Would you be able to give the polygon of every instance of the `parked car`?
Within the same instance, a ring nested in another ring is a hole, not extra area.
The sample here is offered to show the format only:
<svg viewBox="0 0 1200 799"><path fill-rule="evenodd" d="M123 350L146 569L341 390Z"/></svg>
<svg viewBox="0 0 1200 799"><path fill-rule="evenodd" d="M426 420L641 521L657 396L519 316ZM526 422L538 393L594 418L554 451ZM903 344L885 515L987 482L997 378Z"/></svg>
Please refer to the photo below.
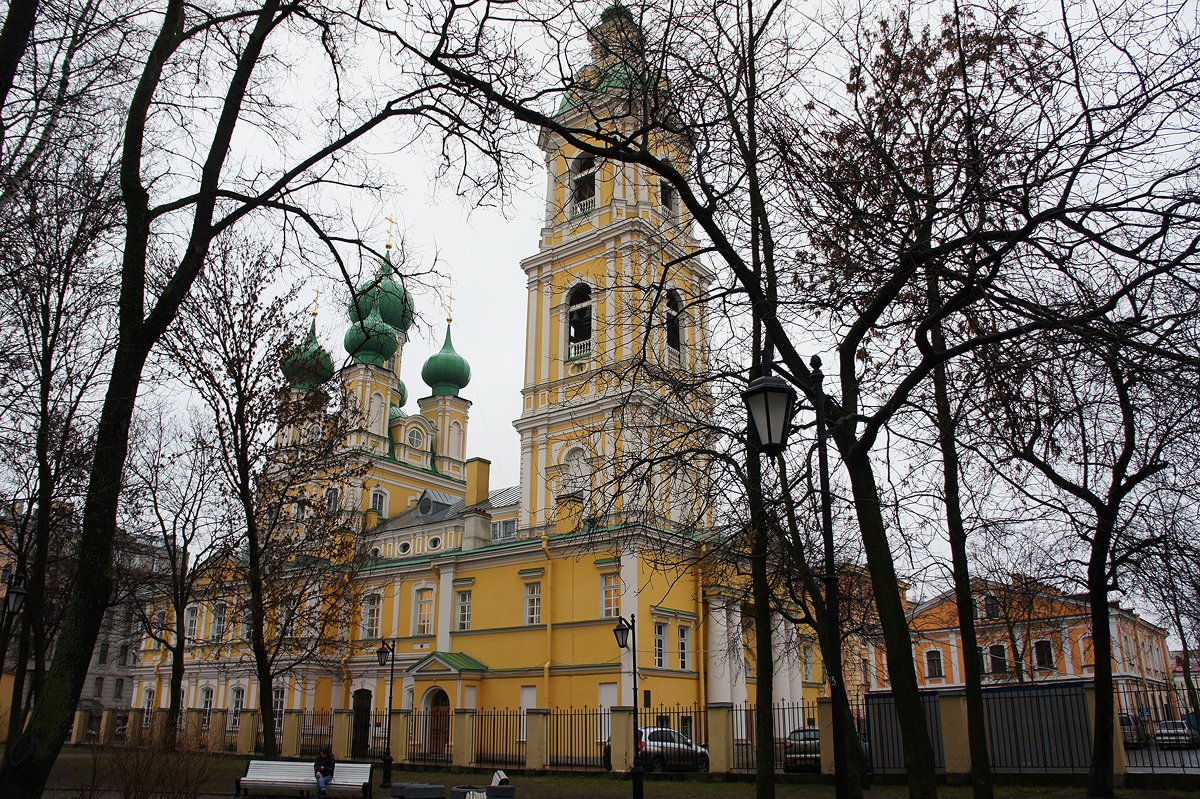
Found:
<svg viewBox="0 0 1200 799"><path fill-rule="evenodd" d="M786 772L813 771L819 770L820 764L820 733L818 727L806 727L792 730L784 741L783 767Z"/></svg>
<svg viewBox="0 0 1200 799"><path fill-rule="evenodd" d="M1147 722L1135 715L1122 712L1119 716L1119 723L1122 741L1125 748L1130 749L1139 748L1149 744L1151 737Z"/></svg>
<svg viewBox="0 0 1200 799"><path fill-rule="evenodd" d="M709 767L709 756L706 748L695 744L686 736L669 728L660 727L638 729L636 738L637 748L637 763L648 771L685 770L707 772ZM603 754L603 765L606 770L611 770L611 737L605 744Z"/></svg>
<svg viewBox="0 0 1200 799"><path fill-rule="evenodd" d="M1161 748L1175 747L1190 748L1200 746L1200 734L1182 721L1162 721L1157 724L1154 734L1154 740L1157 746Z"/></svg>

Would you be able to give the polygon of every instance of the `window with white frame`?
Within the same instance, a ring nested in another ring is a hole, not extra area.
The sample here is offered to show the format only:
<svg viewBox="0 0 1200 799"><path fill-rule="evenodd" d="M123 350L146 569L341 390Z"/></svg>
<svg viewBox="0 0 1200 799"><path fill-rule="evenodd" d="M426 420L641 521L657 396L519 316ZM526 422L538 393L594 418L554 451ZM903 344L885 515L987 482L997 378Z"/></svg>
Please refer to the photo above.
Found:
<svg viewBox="0 0 1200 799"><path fill-rule="evenodd" d="M813 681L814 675L814 667L813 646L806 643L801 647L803 675L803 680L809 682Z"/></svg>
<svg viewBox="0 0 1200 799"><path fill-rule="evenodd" d="M251 640L252 636L253 621L251 611L247 605L243 605L240 612L239 639L244 642Z"/></svg>
<svg viewBox="0 0 1200 799"><path fill-rule="evenodd" d="M678 652L679 668L682 670L690 670L691 664L691 627L686 625L680 625L678 628Z"/></svg>
<svg viewBox="0 0 1200 799"><path fill-rule="evenodd" d="M1042 639L1034 642L1034 659L1036 668L1049 670L1055 668L1053 648L1051 641Z"/></svg>
<svg viewBox="0 0 1200 799"><path fill-rule="evenodd" d="M989 673L996 674L1004 674L1008 673L1008 663L1006 647L1002 644L995 644L988 647Z"/></svg>
<svg viewBox="0 0 1200 799"><path fill-rule="evenodd" d="M209 687L205 687L201 689L201 708L203 712L202 719L202 725L206 730L210 724L213 707L213 702L214 696L213 689Z"/></svg>
<svg viewBox="0 0 1200 799"><path fill-rule="evenodd" d="M568 360L585 357L591 355L593 347L592 293L589 285L581 283L572 288L568 296L567 330Z"/></svg>
<svg viewBox="0 0 1200 799"><path fill-rule="evenodd" d="M508 519L510 520L494 521L491 524L491 536L492 540L502 540L514 537L516 532L516 519Z"/></svg>
<svg viewBox="0 0 1200 799"><path fill-rule="evenodd" d="M457 630L471 630L472 597L472 592L469 590L461 590L457 592Z"/></svg>
<svg viewBox="0 0 1200 799"><path fill-rule="evenodd" d="M381 597L376 592L363 597L361 615L361 638L365 640L378 638L380 633Z"/></svg>
<svg viewBox="0 0 1200 799"><path fill-rule="evenodd" d="M665 649L668 623L655 621L653 629L653 642L654 662L656 668L666 668L666 658Z"/></svg>
<svg viewBox="0 0 1200 799"><path fill-rule="evenodd" d="M278 735L282 729L285 704L285 690L282 686L273 689L272 701L273 713L275 724L276 734Z"/></svg>
<svg viewBox="0 0 1200 799"><path fill-rule="evenodd" d="M592 211L596 207L597 179L597 160L595 156L585 153L581 153L572 160L570 166L571 216Z"/></svg>
<svg viewBox="0 0 1200 799"><path fill-rule="evenodd" d="M1082 664L1084 668L1092 668L1095 664L1094 652L1092 642L1092 637L1089 635L1083 635L1080 640L1080 648Z"/></svg>
<svg viewBox="0 0 1200 799"><path fill-rule="evenodd" d="M541 586L540 582L531 582L525 584L525 625L536 625L541 624Z"/></svg>
<svg viewBox="0 0 1200 799"><path fill-rule="evenodd" d="M231 727L235 729L240 728L241 714L245 704L245 690L240 687L233 687L231 691L230 710L233 717L231 723Z"/></svg>
<svg viewBox="0 0 1200 799"><path fill-rule="evenodd" d="M415 598L415 616L414 635L433 635L434 592L433 588L421 588L416 591Z"/></svg>
<svg viewBox="0 0 1200 799"><path fill-rule="evenodd" d="M943 664L943 660L941 651L936 649L927 650L925 654L926 678L944 678Z"/></svg>
<svg viewBox="0 0 1200 799"><path fill-rule="evenodd" d="M186 608L185 613L185 645L191 646L195 644L197 633L199 608L195 605L191 605Z"/></svg>
<svg viewBox="0 0 1200 799"><path fill-rule="evenodd" d="M341 506L340 490L336 488L330 488L325 493L324 497L325 507L328 512L334 512L339 510Z"/></svg>
<svg viewBox="0 0 1200 799"><path fill-rule="evenodd" d="M145 712L143 720L143 727L150 727L153 712L155 708L155 693L154 689L146 689L144 693L143 702L143 708Z"/></svg>
<svg viewBox="0 0 1200 799"><path fill-rule="evenodd" d="M620 595L621 589L619 573L614 572L601 575L601 583L602 593L601 598L602 618L616 618L620 616Z"/></svg>
<svg viewBox="0 0 1200 799"><path fill-rule="evenodd" d="M371 495L371 509L382 516L386 516L387 496L385 491L376 488Z"/></svg>
<svg viewBox="0 0 1200 799"><path fill-rule="evenodd" d="M225 602L218 602L213 605L213 617L211 634L211 638L217 642L223 639L226 631L228 610Z"/></svg>
<svg viewBox="0 0 1200 799"><path fill-rule="evenodd" d="M984 617L989 620L999 619L1001 615L1001 607L999 598L993 595L986 595L984 598Z"/></svg>
<svg viewBox="0 0 1200 799"><path fill-rule="evenodd" d="M424 445L424 436L420 429L414 427L408 432L407 441L409 447L418 450L422 449Z"/></svg>

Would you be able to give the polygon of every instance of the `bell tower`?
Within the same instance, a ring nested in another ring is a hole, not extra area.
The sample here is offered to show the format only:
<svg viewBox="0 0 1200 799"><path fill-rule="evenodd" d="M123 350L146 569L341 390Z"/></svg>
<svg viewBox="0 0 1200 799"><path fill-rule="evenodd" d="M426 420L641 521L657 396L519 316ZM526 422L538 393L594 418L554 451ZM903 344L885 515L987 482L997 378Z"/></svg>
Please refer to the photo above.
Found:
<svg viewBox="0 0 1200 799"><path fill-rule="evenodd" d="M605 159L573 147L546 130L538 140L547 164L545 220L537 253L521 262L528 280L527 339L521 415L514 424L521 438L521 528L537 531L553 528L562 531L564 518L614 522L626 515L629 492L616 490L620 459L647 450L646 431L663 421L642 416L659 412L659 402L641 403L639 393L654 392L655 377L698 373L703 365L704 325L700 301L713 275L696 257L689 221L672 187L644 166ZM565 98L558 117L571 127L589 129L626 124L619 109L630 107L637 76L616 53L641 40L633 20L623 5L610 6L590 33L593 61L578 74L576 83L597 88ZM658 150L686 174L687 153L680 144L663 139Z"/></svg>

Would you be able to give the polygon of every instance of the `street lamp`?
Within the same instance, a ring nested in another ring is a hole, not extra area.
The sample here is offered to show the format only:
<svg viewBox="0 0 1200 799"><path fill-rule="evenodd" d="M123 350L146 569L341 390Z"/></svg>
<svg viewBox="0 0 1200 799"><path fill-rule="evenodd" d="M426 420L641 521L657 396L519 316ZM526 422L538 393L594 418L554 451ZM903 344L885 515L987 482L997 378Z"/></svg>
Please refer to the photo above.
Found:
<svg viewBox="0 0 1200 799"><path fill-rule="evenodd" d="M835 792L836 799L847 797L845 735L842 709L847 706L842 674L839 588L834 556L830 487L821 358L813 356L810 362L813 388L804 390L815 412L824 552L826 621L830 650L826 671L829 678L833 713ZM764 454L774 456L784 452L796 395L789 382L770 374L770 363L764 365L764 375L754 379L743 394L749 417Z"/></svg>
<svg viewBox="0 0 1200 799"><path fill-rule="evenodd" d="M633 764L630 770L633 799L643 799L644 773L638 759L637 739L639 727L638 720L638 682L635 616L631 612L628 621L623 617L619 617L613 632L618 648L630 650L632 657L633 715L633 736L630 743Z"/></svg>
<svg viewBox="0 0 1200 799"><path fill-rule="evenodd" d="M395 657L395 642L390 643L385 640L381 639L379 648L376 652L378 662L381 667L390 664L389 673L387 709L385 732L387 743L387 749L382 759L383 766L382 787L391 787L391 776L392 758L390 750L391 738L391 723L394 679Z"/></svg>
<svg viewBox="0 0 1200 799"><path fill-rule="evenodd" d="M21 574L17 574L14 578L10 578L10 580L5 597L4 608L7 615L14 616L20 613L22 609L29 591L25 586L25 577Z"/></svg>

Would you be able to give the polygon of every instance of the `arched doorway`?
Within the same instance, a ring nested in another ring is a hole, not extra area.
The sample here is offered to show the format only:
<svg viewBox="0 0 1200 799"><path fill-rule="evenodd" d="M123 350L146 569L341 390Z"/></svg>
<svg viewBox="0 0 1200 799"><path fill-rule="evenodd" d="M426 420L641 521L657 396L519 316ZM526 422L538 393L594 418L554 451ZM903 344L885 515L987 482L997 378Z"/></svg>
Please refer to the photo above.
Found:
<svg viewBox="0 0 1200 799"><path fill-rule="evenodd" d="M450 705L448 696L443 689L434 686L425 693L422 702L426 722L423 736L427 754L435 759L450 759Z"/></svg>
<svg viewBox="0 0 1200 799"><path fill-rule="evenodd" d="M360 689L353 692L353 715L351 749L351 759L360 760L366 759L369 747L371 712L372 702L372 692L367 689Z"/></svg>

